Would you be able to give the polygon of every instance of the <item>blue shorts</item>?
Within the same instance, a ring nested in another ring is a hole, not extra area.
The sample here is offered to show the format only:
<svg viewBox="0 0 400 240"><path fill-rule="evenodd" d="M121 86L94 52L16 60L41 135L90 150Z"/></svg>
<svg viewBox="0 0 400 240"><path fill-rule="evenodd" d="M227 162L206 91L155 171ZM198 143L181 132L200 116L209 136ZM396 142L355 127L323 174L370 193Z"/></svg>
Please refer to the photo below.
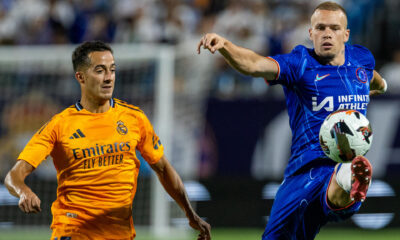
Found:
<svg viewBox="0 0 400 240"><path fill-rule="evenodd" d="M358 211L362 202L355 202L344 208L340 209L331 209L327 202L327 190L334 172L334 165L320 165L305 168L291 176L286 178L281 185L276 195L271 211L269 220L262 238L264 240L305 240L314 239L320 228L329 221L340 221L348 218Z"/></svg>

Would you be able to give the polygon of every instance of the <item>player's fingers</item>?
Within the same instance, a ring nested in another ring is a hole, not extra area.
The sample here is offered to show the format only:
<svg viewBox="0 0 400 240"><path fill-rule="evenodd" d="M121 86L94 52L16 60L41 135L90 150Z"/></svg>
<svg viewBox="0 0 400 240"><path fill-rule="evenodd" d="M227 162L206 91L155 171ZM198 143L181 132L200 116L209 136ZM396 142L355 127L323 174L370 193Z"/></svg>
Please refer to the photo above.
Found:
<svg viewBox="0 0 400 240"><path fill-rule="evenodd" d="M33 205L33 199L31 198L27 198L26 205L27 205L27 209L28 213L33 212L35 212Z"/></svg>
<svg viewBox="0 0 400 240"><path fill-rule="evenodd" d="M210 42L210 51L211 53L215 53L216 49L217 50L216 48L218 44L218 38L216 38L211 41L213 42Z"/></svg>
<svg viewBox="0 0 400 240"><path fill-rule="evenodd" d="M29 211L28 203L28 199L24 198L21 198L19 202L19 206L21 210L25 213L28 213Z"/></svg>
<svg viewBox="0 0 400 240"><path fill-rule="evenodd" d="M41 212L40 204L41 202L39 198L35 198L32 202L32 206L33 210L35 213L40 212Z"/></svg>
<svg viewBox="0 0 400 240"><path fill-rule="evenodd" d="M211 238L211 236L209 234L201 233L199 234L197 239L200 240L210 240Z"/></svg>
<svg viewBox="0 0 400 240"><path fill-rule="evenodd" d="M40 200L35 196L31 196L33 197L27 198L27 207L28 213L36 213L40 211Z"/></svg>
<svg viewBox="0 0 400 240"><path fill-rule="evenodd" d="M204 43L204 38L205 37L201 38L200 42L198 43L197 50L198 54L200 54L200 51L201 47Z"/></svg>
<svg viewBox="0 0 400 240"><path fill-rule="evenodd" d="M207 45L209 37L209 34L206 34L203 38L203 48L206 49L207 49Z"/></svg>
<svg viewBox="0 0 400 240"><path fill-rule="evenodd" d="M211 44L214 40L215 38L214 36L210 36L206 38L205 41L205 48L209 49L210 51L212 47Z"/></svg>
<svg viewBox="0 0 400 240"><path fill-rule="evenodd" d="M39 212L38 209L37 209L34 207L32 207L32 211L31 209L30 213L38 213Z"/></svg>
<svg viewBox="0 0 400 240"><path fill-rule="evenodd" d="M25 203L25 207L26 213L27 213L31 212L32 208L31 207L31 200L28 196L25 200L25 201L24 205Z"/></svg>
<svg viewBox="0 0 400 240"><path fill-rule="evenodd" d="M216 40L215 44L214 45L211 49L211 52L214 53L218 50L222 48L224 43L222 42L224 41Z"/></svg>
<svg viewBox="0 0 400 240"><path fill-rule="evenodd" d="M205 223L206 224L202 224L198 227L200 227L200 232L199 236L203 237L200 239L204 239L206 240L211 239L211 233L210 235L211 230L211 226L209 224Z"/></svg>
<svg viewBox="0 0 400 240"><path fill-rule="evenodd" d="M206 240L210 240L211 238L211 231L210 226L208 229L207 227L205 238Z"/></svg>
<svg viewBox="0 0 400 240"><path fill-rule="evenodd" d="M205 240L206 239L204 235L201 233L199 234L197 239L200 240Z"/></svg>
<svg viewBox="0 0 400 240"><path fill-rule="evenodd" d="M210 240L211 238L212 237L208 234L204 234L200 236L199 235L199 239L204 240Z"/></svg>
<svg viewBox="0 0 400 240"><path fill-rule="evenodd" d="M23 211L25 213L27 213L25 205L25 203L20 201L20 203L18 205L22 212Z"/></svg>

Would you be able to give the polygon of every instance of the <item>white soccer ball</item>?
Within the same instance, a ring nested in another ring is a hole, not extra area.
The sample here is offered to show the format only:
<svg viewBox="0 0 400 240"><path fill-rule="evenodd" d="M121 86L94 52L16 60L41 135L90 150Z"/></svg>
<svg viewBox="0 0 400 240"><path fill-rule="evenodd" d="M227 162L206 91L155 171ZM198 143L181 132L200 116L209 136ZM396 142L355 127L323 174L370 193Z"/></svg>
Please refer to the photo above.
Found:
<svg viewBox="0 0 400 240"><path fill-rule="evenodd" d="M361 113L355 110L343 110L343 109L334 112L327 116L322 125L320 130L319 137L321 147L325 154L331 159L337 162L350 162L355 157L359 155L365 155L370 148L373 138L372 130L368 119Z"/></svg>

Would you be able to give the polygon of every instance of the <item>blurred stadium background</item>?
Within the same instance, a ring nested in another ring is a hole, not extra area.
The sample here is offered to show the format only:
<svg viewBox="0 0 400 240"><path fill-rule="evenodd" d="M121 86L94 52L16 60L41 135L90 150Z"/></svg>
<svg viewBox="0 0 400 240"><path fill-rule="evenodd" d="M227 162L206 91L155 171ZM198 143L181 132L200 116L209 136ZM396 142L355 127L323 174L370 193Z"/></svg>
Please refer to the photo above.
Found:
<svg viewBox="0 0 400 240"><path fill-rule="evenodd" d="M147 113L164 143L167 155L184 180L190 197L199 214L212 224L214 239L259 239L265 226L276 190L282 178L290 150L290 133L283 94L279 86L270 88L262 79L253 79L233 71L218 55L212 56L208 53L196 55L196 47L201 35L207 32L217 32L235 43L265 55L270 55L287 52L297 44L311 45L308 39L309 15L320 0L109 0L0 0L0 239L49 239L51 218L50 207L56 196L56 176L51 159L46 160L26 181L42 200L42 213L34 215L25 215L17 208L18 200L10 195L3 185L5 175L14 163L19 153L35 131L54 114L75 103L80 94L69 59L75 45L83 41L97 39L112 43L117 64L117 82L114 96L138 106ZM367 46L376 56L376 69L388 80L389 90L385 96L373 98L368 113L375 134L373 146L367 156L374 163L375 177L368 199L359 213L346 222L328 224L316 239L400 239L400 78L400 2L395 0L338 0L347 10L352 43ZM138 234L137 239L195 239L193 232L189 231L184 216L153 178L148 166L142 163L138 190L133 206L134 221Z"/></svg>

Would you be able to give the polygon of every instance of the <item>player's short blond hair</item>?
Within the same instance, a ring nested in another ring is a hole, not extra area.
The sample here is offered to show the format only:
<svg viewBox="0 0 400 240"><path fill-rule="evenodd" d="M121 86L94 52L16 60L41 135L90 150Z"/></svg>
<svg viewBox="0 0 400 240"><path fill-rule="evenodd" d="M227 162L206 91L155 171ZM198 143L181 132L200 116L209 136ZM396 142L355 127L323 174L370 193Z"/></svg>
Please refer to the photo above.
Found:
<svg viewBox="0 0 400 240"><path fill-rule="evenodd" d="M312 14L316 13L315 12L315 11L320 10L337 11L342 11L346 18L347 20L347 14L345 10L340 4L333 2L327 1L329 2L324 2L318 5L314 10Z"/></svg>

